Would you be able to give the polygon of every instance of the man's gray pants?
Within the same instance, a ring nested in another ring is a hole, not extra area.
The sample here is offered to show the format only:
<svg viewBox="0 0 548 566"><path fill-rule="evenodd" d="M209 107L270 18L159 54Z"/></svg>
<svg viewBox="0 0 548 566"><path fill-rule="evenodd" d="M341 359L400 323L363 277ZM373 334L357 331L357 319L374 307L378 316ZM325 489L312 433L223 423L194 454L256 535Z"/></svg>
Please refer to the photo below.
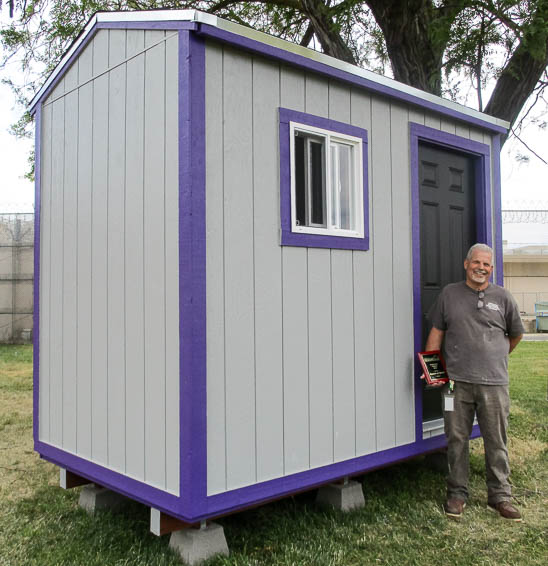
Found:
<svg viewBox="0 0 548 566"><path fill-rule="evenodd" d="M448 466L447 497L460 499L466 501L468 497L469 451L469 439L473 426L474 416L476 413L484 444L488 501L492 505L511 499L511 487L508 480L510 472L507 447L507 427L510 404L507 385L485 385L473 384L455 381L454 396L454 411L444 411L445 432L448 442ZM444 396L448 390L448 384L443 389Z"/></svg>

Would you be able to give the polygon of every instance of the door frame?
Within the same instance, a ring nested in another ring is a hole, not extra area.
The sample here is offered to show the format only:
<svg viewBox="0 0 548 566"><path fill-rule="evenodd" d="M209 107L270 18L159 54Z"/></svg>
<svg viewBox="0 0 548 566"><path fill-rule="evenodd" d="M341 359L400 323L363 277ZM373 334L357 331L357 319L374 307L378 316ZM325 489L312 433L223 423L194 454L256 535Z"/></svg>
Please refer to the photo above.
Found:
<svg viewBox="0 0 548 566"><path fill-rule="evenodd" d="M435 145L442 149L457 151L471 157L474 169L476 240L493 247L493 203L500 219L500 196L499 155L496 148L500 146L499 136L492 140L495 160L494 169L495 196L495 204L492 200L491 181L491 147L486 144L415 123L410 123L411 193L412 215L413 298L414 302L413 312L414 330L414 352L422 351L422 335L421 275L420 262L421 258L420 241L420 194L419 171L419 143L424 142ZM414 371L415 379L415 408L416 440L423 439L421 368L415 355ZM500 267L496 270L498 282L502 279L502 257ZM501 247L501 238L497 236L497 248ZM496 233L500 235L500 226ZM499 254L495 252L497 259Z"/></svg>

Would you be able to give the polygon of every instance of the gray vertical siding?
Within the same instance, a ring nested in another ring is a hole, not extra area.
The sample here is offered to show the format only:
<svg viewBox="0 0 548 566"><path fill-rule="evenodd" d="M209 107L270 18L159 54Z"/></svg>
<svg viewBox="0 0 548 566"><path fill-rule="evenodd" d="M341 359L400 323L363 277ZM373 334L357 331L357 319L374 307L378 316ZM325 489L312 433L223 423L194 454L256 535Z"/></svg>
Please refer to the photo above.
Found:
<svg viewBox="0 0 548 566"><path fill-rule="evenodd" d="M409 123L415 122L477 140L477 135L457 123L326 79L211 43L206 49L206 106L207 362L208 494L213 494L413 442L415 437L413 370L413 283ZM364 127L369 133L369 212L371 246L369 252L280 246L278 112L280 106Z"/></svg>
<svg viewBox="0 0 548 566"><path fill-rule="evenodd" d="M96 463L176 494L179 489L179 407L178 232L178 38L173 32L113 31L100 30L43 105L41 186L42 190L40 314L40 439Z"/></svg>

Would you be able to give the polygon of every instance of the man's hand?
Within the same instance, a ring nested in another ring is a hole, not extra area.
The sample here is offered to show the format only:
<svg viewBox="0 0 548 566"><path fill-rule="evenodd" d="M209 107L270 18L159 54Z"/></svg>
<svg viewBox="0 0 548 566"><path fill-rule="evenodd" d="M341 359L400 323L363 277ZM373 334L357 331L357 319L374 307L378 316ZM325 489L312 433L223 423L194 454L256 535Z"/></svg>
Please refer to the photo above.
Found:
<svg viewBox="0 0 548 566"><path fill-rule="evenodd" d="M513 337L509 336L509 353L511 353L519 343L524 335L519 335L515 337Z"/></svg>

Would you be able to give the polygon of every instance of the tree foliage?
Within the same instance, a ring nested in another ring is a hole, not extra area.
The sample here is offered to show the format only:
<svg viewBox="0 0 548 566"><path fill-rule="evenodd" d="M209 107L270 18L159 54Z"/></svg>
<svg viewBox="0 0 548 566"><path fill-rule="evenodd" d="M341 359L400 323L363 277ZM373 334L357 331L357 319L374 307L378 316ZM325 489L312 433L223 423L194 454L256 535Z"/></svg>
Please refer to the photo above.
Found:
<svg viewBox="0 0 548 566"><path fill-rule="evenodd" d="M5 52L4 62L16 58L27 77L22 85L13 85L21 101L29 99L57 63L93 13L102 10L138 10L162 8L196 8L304 45L318 49L334 57L386 74L391 74L398 80L431 93L469 102L471 91L478 109L515 124L519 115L528 112L527 104L544 102L548 61L548 0L252 0L245 2L220 0L15 0L15 19L0 31L0 40ZM20 135L25 129L25 119L16 128ZM494 84L494 88L486 104L486 90Z"/></svg>

